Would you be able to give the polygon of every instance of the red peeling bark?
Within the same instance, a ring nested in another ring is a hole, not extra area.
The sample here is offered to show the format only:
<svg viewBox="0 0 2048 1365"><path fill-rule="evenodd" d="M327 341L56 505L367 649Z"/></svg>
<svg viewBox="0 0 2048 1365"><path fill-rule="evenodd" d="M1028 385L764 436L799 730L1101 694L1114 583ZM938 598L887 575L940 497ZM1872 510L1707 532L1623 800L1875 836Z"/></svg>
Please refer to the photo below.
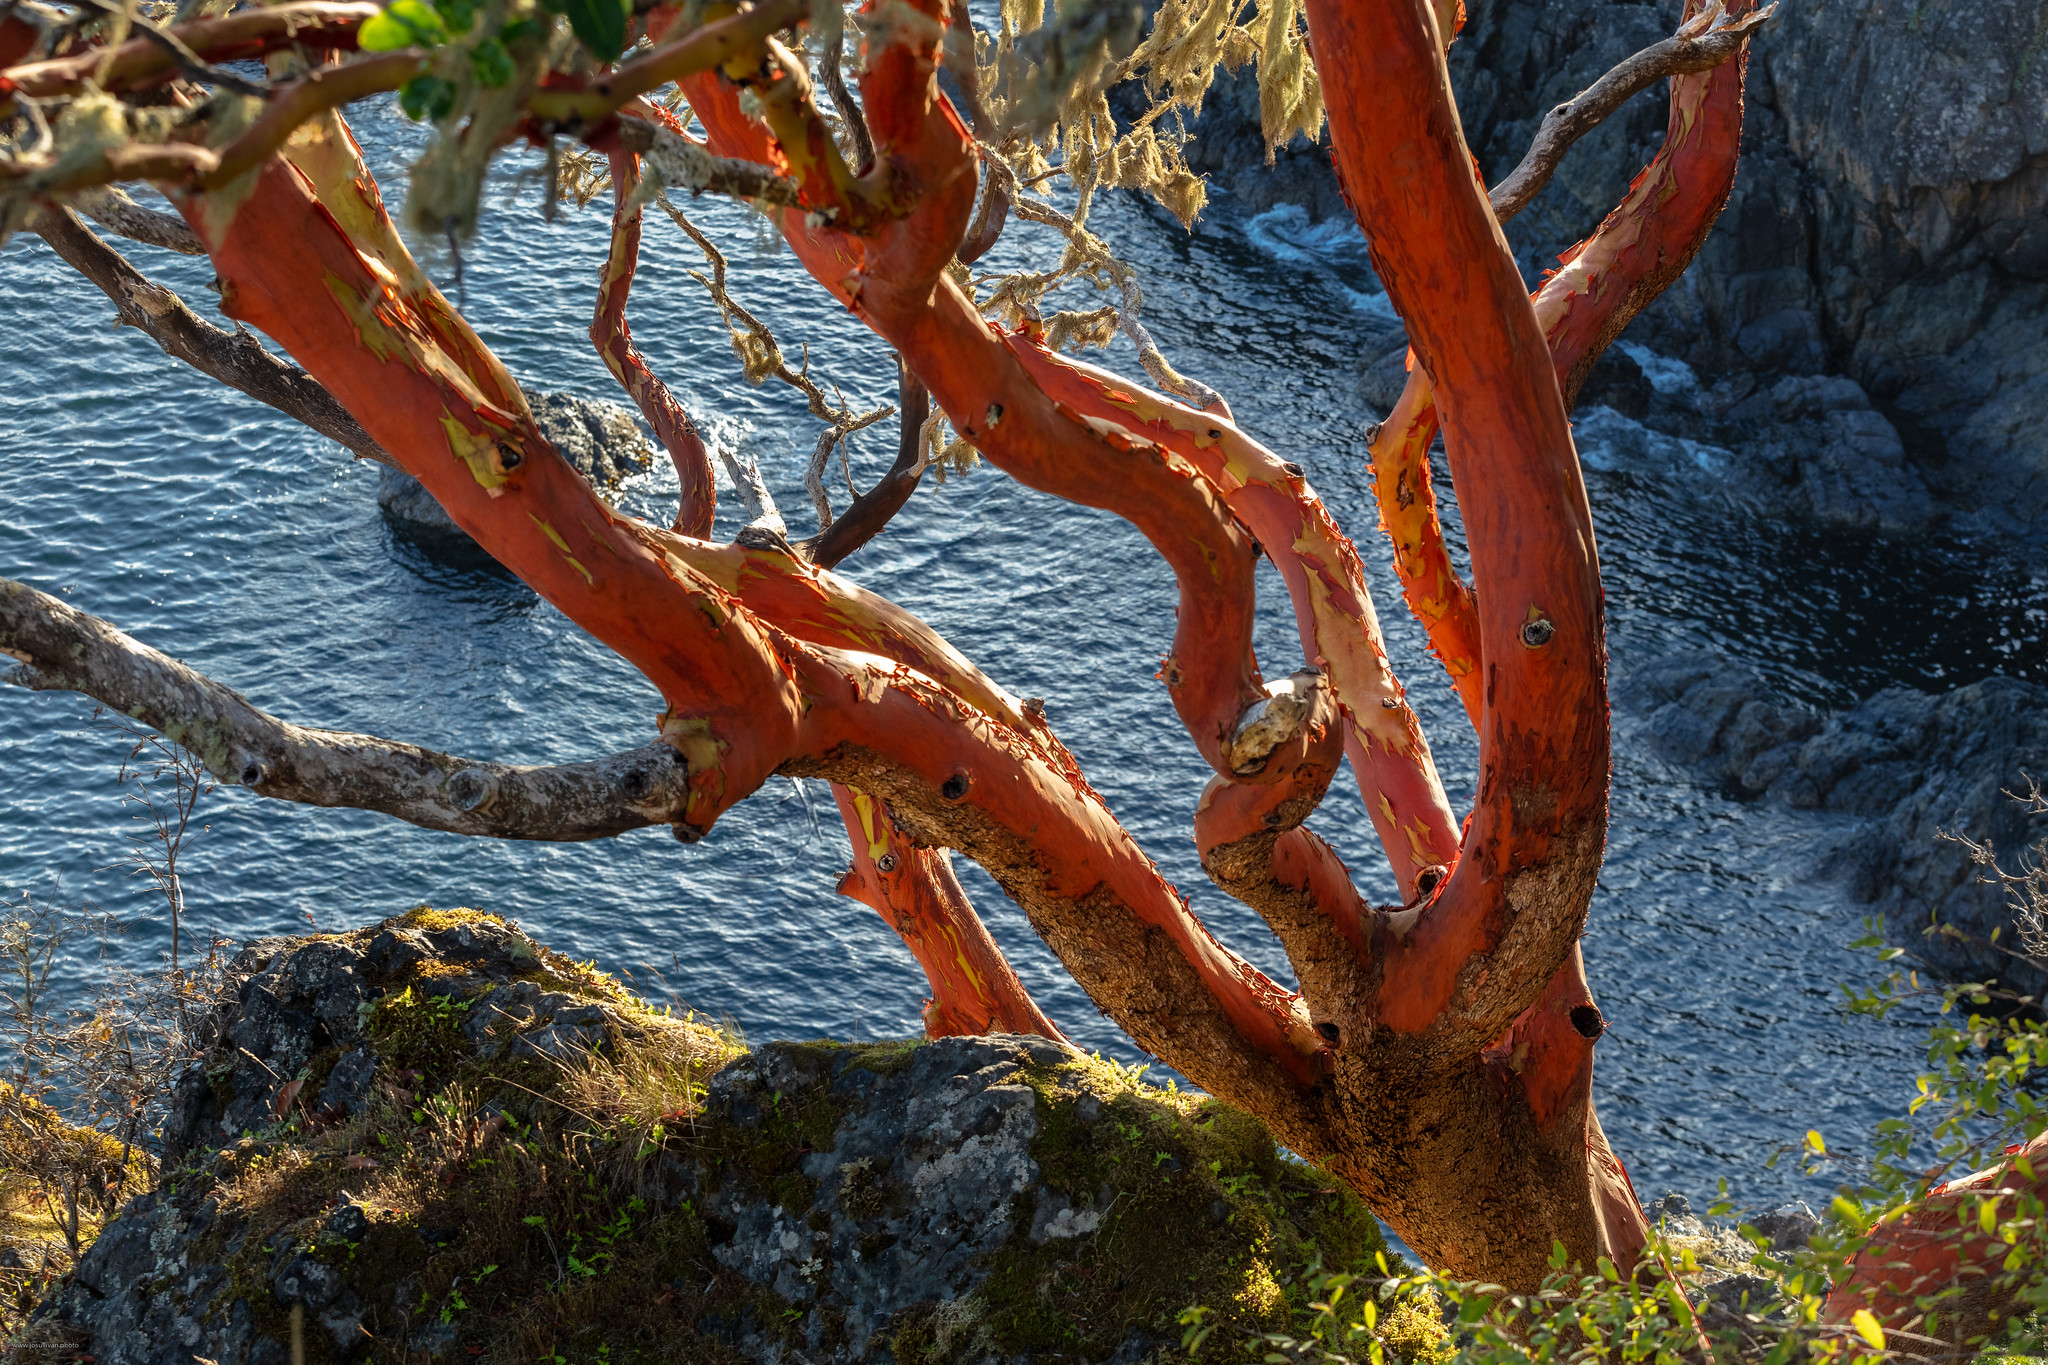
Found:
<svg viewBox="0 0 2048 1365"><path fill-rule="evenodd" d="M922 1013L928 1037L972 1036L995 1032L1036 1034L1064 1042L1064 1036L1033 1002L965 895L945 850L920 845L899 830L884 803L835 783L832 789L849 834L854 860L837 889L874 909L914 954L933 992Z"/></svg>
<svg viewBox="0 0 2048 1365"><path fill-rule="evenodd" d="M592 341L615 378L633 400L673 463L679 479L680 497L674 532L701 539L709 536L715 515L716 489L708 452L687 412L648 365L633 339L625 314L638 260L643 208L629 199L639 181L638 156L617 150L608 157L615 194L611 246L600 282L597 306L590 331Z"/></svg>
<svg viewBox="0 0 2048 1365"><path fill-rule="evenodd" d="M323 137L301 136L240 195L180 195L181 206L210 249L230 314L262 328L323 383L487 550L652 680L668 701L661 732L690 769L683 834L694 838L774 771L827 778L881 798L915 841L960 848L992 871L1067 963L1143 1045L1163 1055L1201 1058L1200 1077L1216 1093L1268 1116L1278 1129L1313 1151L1313 1087L1322 1048L1299 1002L1215 941L1072 768L1048 758L1042 737L1017 731L918 670L882 655L805 642L766 619L674 552L701 544L633 522L608 508L539 434L508 376L405 256L336 119Z"/></svg>
<svg viewBox="0 0 2048 1365"><path fill-rule="evenodd" d="M2009 1274L2004 1263L2014 1248L1985 1229L1979 1211L2000 1204L1996 1217L2024 1217L2027 1204L2048 1202L2048 1135L2006 1148L2005 1159L1991 1167L1936 1185L1918 1208L1879 1223L1827 1299L1825 1317L1830 1323L1847 1324L1857 1310L1869 1310L1886 1328L1910 1330L1957 1345L1965 1355L2007 1325L2013 1313L2029 1311L2015 1302L2025 1274Z"/></svg>
<svg viewBox="0 0 2048 1365"><path fill-rule="evenodd" d="M1739 156L1747 43L1738 56L1716 68L1671 79L1666 138L1622 202L1590 237L1559 257L1565 267L1549 276L1533 300L1569 411L1598 357L1626 325L1683 273L1703 245L1729 196ZM1370 445L1376 496L1406 601L1428 634L1476 726L1481 714L1481 646L1475 597L1450 564L1431 481L1428 453L1439 426L1429 373L1417 366ZM1726 11L1733 18L1753 11L1755 0L1730 0ZM1688 22L1699 8L1696 0L1687 7Z"/></svg>

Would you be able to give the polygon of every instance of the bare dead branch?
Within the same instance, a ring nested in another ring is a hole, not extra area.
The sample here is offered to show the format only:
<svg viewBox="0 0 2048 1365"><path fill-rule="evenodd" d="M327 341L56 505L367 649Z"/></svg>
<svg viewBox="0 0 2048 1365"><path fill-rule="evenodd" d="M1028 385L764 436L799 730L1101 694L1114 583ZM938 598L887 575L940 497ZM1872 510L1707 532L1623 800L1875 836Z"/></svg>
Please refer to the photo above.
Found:
<svg viewBox="0 0 2048 1365"><path fill-rule="evenodd" d="M768 544L778 548L787 548L786 524L760 472L757 461L750 457L743 459L730 449L720 446L718 451L740 500L749 517L748 523L735 537L735 543L746 545Z"/></svg>
<svg viewBox="0 0 2048 1365"><path fill-rule="evenodd" d="M818 535L796 547L808 558L823 568L835 567L880 532L912 496L924 471L922 429L931 411L929 391L899 362L899 448L893 465L874 487L855 498L847 510Z"/></svg>
<svg viewBox="0 0 2048 1365"><path fill-rule="evenodd" d="M147 279L66 209L45 209L30 225L61 257L105 293L117 306L120 321L147 333L168 354L218 381L280 410L361 457L392 465L396 464L331 395L301 369L271 354L247 331L230 332L201 319L174 292Z"/></svg>
<svg viewBox="0 0 2048 1365"><path fill-rule="evenodd" d="M619 126L619 145L644 157L652 176L663 187L689 190L692 194L710 192L777 206L795 206L799 200L797 183L757 163L711 155L698 143L656 123L639 119L622 119Z"/></svg>
<svg viewBox="0 0 2048 1365"><path fill-rule="evenodd" d="M1717 0L1675 35L1624 60L1583 92L1548 112L1522 161L1488 194L1497 220L1503 223L1527 206L1546 185L1569 147L1615 112L1625 101L1660 80L1683 74L1709 70L1738 55L1751 32L1775 15L1775 3L1738 18L1726 15Z"/></svg>
<svg viewBox="0 0 2048 1365"><path fill-rule="evenodd" d="M193 754L221 783L246 787L260 795L307 805L375 810L423 827L472 836L553 841L585 841L678 819L686 800L687 767L675 750L658 743L591 761L541 767L512 766L471 760L384 738L294 726L255 707L240 694L126 635L110 624L23 584L0 576L0 651L21 664L6 679L30 689L78 691L163 734Z"/></svg>
<svg viewBox="0 0 2048 1365"><path fill-rule="evenodd" d="M84 191L77 196L75 207L102 227L118 235L185 255L204 256L207 250L196 233L178 216L142 207L118 187L108 186Z"/></svg>
<svg viewBox="0 0 2048 1365"><path fill-rule="evenodd" d="M71 0L71 2L126 23L141 31L145 39L164 51L190 79L211 83L223 89L261 98L269 94L271 88L268 84L243 77L203 59L176 35L160 26L136 8L113 4L108 0Z"/></svg>

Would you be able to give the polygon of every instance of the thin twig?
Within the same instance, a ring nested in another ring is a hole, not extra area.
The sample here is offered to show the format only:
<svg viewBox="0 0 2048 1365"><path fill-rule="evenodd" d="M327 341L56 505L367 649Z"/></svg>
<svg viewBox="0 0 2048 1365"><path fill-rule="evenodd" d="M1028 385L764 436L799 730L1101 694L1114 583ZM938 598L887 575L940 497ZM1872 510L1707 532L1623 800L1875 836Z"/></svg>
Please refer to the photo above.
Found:
<svg viewBox="0 0 2048 1365"><path fill-rule="evenodd" d="M1118 328L1132 341L1148 374L1163 388L1199 410L1217 411L1227 416L1230 410L1220 394L1201 382L1180 374L1171 366L1139 318L1143 297L1134 269L1109 251L1102 241L1084 228L1078 221L1044 203L1026 198L1015 184L1015 174L994 148L980 143L984 163L1009 183L1010 208L1020 218L1059 229L1074 249L1069 265L1048 274L1040 292L1080 267L1101 271L1117 288L1122 301L1117 310Z"/></svg>
<svg viewBox="0 0 2048 1365"><path fill-rule="evenodd" d="M819 537L832 525L833 517L822 477L832 448L847 436L894 414L895 406L886 404L863 414L856 414L840 393L835 403L809 374L807 349L800 367L791 369L769 328L731 296L726 286L727 263L721 250L662 193L655 200L704 254L712 273L688 272L705 287L732 329L735 347L746 362L749 378L757 381L771 374L806 397L810 415L828 424L815 449L804 479L819 520ZM741 497L748 497L748 485L731 453L720 451ZM765 510L753 512L757 523L774 510L771 499ZM779 513L774 514L779 535L787 533ZM759 481L758 466L751 467L752 480Z"/></svg>
<svg viewBox="0 0 2048 1365"><path fill-rule="evenodd" d="M209 82L233 92L267 99L273 88L266 83L250 80L204 60L179 38L138 11L128 9L105 0L71 0L75 4L118 19L124 18L174 59L187 76L195 80Z"/></svg>
<svg viewBox="0 0 2048 1365"><path fill-rule="evenodd" d="M1628 99L1662 79L1711 69L1739 55L1749 35L1776 14L1775 2L1740 18L1726 15L1720 0L1716 0L1681 28L1678 34L1626 58L1579 95L1549 111L1521 162L1488 193L1497 221L1505 222L1526 207L1547 184L1570 146L1616 111Z"/></svg>

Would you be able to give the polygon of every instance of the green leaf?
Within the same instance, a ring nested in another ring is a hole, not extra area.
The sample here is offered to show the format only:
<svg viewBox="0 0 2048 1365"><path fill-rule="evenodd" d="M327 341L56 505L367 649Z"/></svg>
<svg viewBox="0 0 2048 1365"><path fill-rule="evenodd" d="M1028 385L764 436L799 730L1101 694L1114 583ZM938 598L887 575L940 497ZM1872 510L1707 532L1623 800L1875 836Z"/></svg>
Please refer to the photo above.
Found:
<svg viewBox="0 0 2048 1365"><path fill-rule="evenodd" d="M434 47L447 39L447 30L437 13L419 0L395 0L390 6L364 24L358 32L358 46L365 51L390 51L412 46Z"/></svg>
<svg viewBox="0 0 2048 1365"><path fill-rule="evenodd" d="M433 0L434 8L445 21L452 32L462 32L467 30L473 22L476 6L475 0Z"/></svg>
<svg viewBox="0 0 2048 1365"><path fill-rule="evenodd" d="M470 51L470 59L479 83L489 89L501 88L510 82L515 72L514 63L502 43L496 39L486 38Z"/></svg>
<svg viewBox="0 0 2048 1365"><path fill-rule="evenodd" d="M533 19L519 19L506 24L498 33L498 40L508 47L523 40L540 37L544 31L541 22Z"/></svg>
<svg viewBox="0 0 2048 1365"><path fill-rule="evenodd" d="M631 12L631 0L543 0L545 7L566 17L575 35L591 53L601 61L614 61L624 51Z"/></svg>
<svg viewBox="0 0 2048 1365"><path fill-rule="evenodd" d="M400 107L406 115L415 120L439 121L452 111L458 92L452 82L432 75L421 75L407 82L400 90Z"/></svg>

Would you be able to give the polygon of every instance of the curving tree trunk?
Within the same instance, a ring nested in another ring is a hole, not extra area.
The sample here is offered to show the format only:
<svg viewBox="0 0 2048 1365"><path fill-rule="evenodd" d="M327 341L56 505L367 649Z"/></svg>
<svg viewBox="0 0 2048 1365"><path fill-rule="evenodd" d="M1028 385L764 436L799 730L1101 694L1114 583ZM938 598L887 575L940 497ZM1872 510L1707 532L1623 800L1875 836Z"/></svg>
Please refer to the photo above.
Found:
<svg viewBox="0 0 2048 1365"><path fill-rule="evenodd" d="M661 689L670 768L622 811L604 789L621 765L492 772L533 806L574 795L590 807L549 837L583 837L661 818L692 842L775 772L831 781L855 851L840 889L876 909L926 970L932 1033L1004 1029L1056 1036L961 893L947 849L987 868L1097 1005L1144 1047L1345 1178L1433 1266L1525 1290L1539 1284L1559 1243L1576 1264L1633 1267L1648 1228L1589 1098L1600 1018L1577 948L1605 846L1609 752L1601 572L1566 405L1599 349L1691 259L1726 195L1740 129L1744 0L1589 102L1676 72L1668 143L1619 209L1531 301L1459 129L1435 0L1306 0L1337 169L1415 350L1411 388L1373 446L1376 480L1401 579L1480 732L1478 801L1461 823L1388 655L1358 552L1296 464L1241 430L1219 397L1195 406L1047 350L1039 328L988 323L955 267L993 242L1007 213L1044 216L991 167L975 215L980 147L937 83L949 0L876 2L857 102L836 86L832 101L860 131L852 164L815 106L806 65L775 37L808 13L791 0L746 7L657 5L645 17L652 48L595 79L560 72L521 94L529 136L576 135L611 158L617 204L591 339L675 459L683 494L672 530L640 523L607 507L541 435L509 374L411 259L336 107L427 71L431 55L408 49L312 71L213 140L96 147L0 183L0 195L50 196L145 173L172 197L215 266L226 314L267 332L359 426L364 442L415 476L477 542ZM1193 818L1205 871L1273 928L1300 983L1290 992L1218 943L1118 823L1033 703L1018 701L918 619L830 569L902 506L922 469L910 420L896 467L848 522L795 545L765 515L731 544L713 543L709 456L691 418L635 347L624 311L640 249L636 154L660 139L664 153L771 206L802 268L898 351L906 377L986 459L1030 488L1124 516L1169 563L1181 595L1159 680L1213 775ZM193 707L258 790L310 801L344 783L277 778L286 744L310 773L338 743L378 755L381 809L450 829L453 774L482 766L363 738L295 730L153 655L150 667L183 691L153 712L180 721ZM180 29L196 50L225 59L308 44L346 52L370 6L305 3ZM1395 874L1399 905L1374 906L1307 821L1347 759ZM155 47L12 67L0 97L146 88L176 69ZM1279 568L1295 614L1302 666L1269 683L1251 652L1256 557ZM3 634L49 685L144 690L149 680L62 675L50 608L14 593ZM1471 547L1469 588L1449 564L1428 483L1428 451L1440 424ZM1547 133L1512 182L1522 202L1584 121L1583 110ZM705 132L701 146L642 95L673 79Z"/></svg>

